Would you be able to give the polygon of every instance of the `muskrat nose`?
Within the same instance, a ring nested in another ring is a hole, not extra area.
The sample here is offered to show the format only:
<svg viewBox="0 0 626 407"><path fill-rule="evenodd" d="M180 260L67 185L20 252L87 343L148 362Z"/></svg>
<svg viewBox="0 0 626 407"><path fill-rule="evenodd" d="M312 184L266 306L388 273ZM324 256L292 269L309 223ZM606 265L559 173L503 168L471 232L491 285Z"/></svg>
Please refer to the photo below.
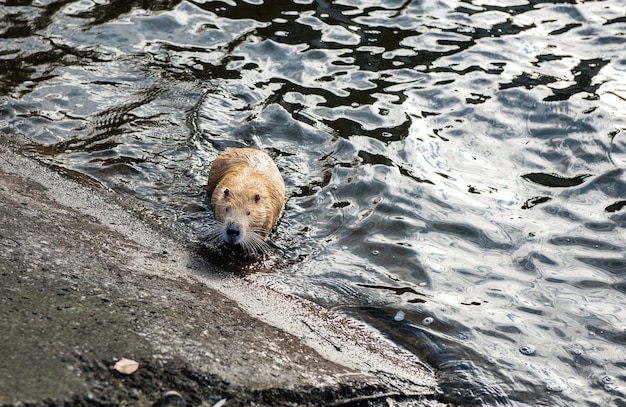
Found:
<svg viewBox="0 0 626 407"><path fill-rule="evenodd" d="M240 235L240 231L239 228L235 225L229 225L226 230L226 232L227 236L232 237L237 237Z"/></svg>

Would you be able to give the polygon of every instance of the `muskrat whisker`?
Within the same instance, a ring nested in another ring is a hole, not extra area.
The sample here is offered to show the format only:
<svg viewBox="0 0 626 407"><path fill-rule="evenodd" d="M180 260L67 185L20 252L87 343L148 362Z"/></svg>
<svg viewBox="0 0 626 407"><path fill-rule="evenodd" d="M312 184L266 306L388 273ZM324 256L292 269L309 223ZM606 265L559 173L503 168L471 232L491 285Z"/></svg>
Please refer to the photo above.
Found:
<svg viewBox="0 0 626 407"><path fill-rule="evenodd" d="M223 234L222 230L218 225L214 225L209 231L209 233L204 237L203 242L204 244L209 245L216 246L219 241L223 239Z"/></svg>
<svg viewBox="0 0 626 407"><path fill-rule="evenodd" d="M245 254L257 254L256 248L252 245L251 246L250 242L244 241L246 242L241 242L240 244Z"/></svg>
<svg viewBox="0 0 626 407"><path fill-rule="evenodd" d="M251 232L248 239L246 239L246 244L251 248L254 253L259 253L268 254L270 250L270 245L266 242L264 240L261 236L254 232Z"/></svg>

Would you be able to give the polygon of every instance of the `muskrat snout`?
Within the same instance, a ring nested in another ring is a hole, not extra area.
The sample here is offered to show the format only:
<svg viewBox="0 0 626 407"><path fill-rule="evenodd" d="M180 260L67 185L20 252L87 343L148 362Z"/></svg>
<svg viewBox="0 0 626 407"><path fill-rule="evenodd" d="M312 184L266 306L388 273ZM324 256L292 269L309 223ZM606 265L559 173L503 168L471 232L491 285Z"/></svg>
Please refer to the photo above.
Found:
<svg viewBox="0 0 626 407"><path fill-rule="evenodd" d="M241 234L240 229L236 224L230 224L226 227L225 232L225 240L228 242L234 243L238 243L240 239Z"/></svg>
<svg viewBox="0 0 626 407"><path fill-rule="evenodd" d="M234 225L229 225L226 230L226 232L227 236L236 237L240 235L240 231L238 227L239 226Z"/></svg>

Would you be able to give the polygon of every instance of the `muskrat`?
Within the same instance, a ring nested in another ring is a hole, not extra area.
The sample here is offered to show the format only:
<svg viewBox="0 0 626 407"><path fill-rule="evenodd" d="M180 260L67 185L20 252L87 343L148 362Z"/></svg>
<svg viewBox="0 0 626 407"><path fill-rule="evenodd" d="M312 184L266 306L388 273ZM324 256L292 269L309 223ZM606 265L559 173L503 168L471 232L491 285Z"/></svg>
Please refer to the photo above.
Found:
<svg viewBox="0 0 626 407"><path fill-rule="evenodd" d="M284 181L276 165L270 156L264 152L253 148L239 148L222 153L213 162L210 169L206 190L211 197L211 206L214 212L217 227L211 240L221 239L227 243L240 246L247 256L267 251L268 246L265 240L279 218L284 207L285 195L285 186Z"/></svg>

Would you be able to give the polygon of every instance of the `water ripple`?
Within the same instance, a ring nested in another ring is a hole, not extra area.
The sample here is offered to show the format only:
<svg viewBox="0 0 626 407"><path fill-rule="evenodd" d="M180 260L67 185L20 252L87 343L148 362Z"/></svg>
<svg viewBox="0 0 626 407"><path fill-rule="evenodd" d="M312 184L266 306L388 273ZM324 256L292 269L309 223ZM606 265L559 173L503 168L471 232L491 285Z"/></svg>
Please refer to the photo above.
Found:
<svg viewBox="0 0 626 407"><path fill-rule="evenodd" d="M623 7L618 0L598 2L456 1L366 1L358 3L338 0L270 5L260 1L40 2L29 5L0 6L0 64L0 137L24 146L44 160L135 199L142 208L192 242L202 243L211 217L203 190L210 160L226 149L250 145L270 152L286 179L288 199L285 214L272 237L276 255L261 264L245 264L207 252L207 258L227 269L253 274L278 289L303 296L366 321L440 370L441 401L466 405L571 405L573 401L597 405L624 402L623 353L624 338L626 189L626 69Z"/></svg>

